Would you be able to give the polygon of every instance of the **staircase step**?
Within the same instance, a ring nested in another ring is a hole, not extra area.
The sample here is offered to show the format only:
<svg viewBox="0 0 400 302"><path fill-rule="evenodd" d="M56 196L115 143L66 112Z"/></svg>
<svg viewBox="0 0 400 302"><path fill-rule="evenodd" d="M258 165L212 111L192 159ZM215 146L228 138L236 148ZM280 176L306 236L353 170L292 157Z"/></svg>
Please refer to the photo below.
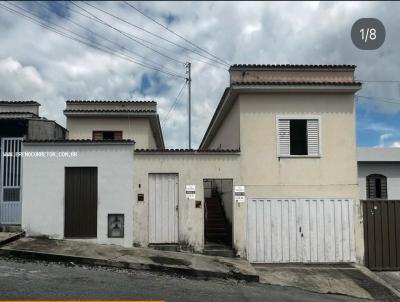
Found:
<svg viewBox="0 0 400 302"><path fill-rule="evenodd" d="M226 225L223 223L208 223L206 227L207 229L222 228L226 228Z"/></svg>
<svg viewBox="0 0 400 302"><path fill-rule="evenodd" d="M156 250L169 251L179 251L179 245L177 244L149 244L148 246Z"/></svg>
<svg viewBox="0 0 400 302"><path fill-rule="evenodd" d="M219 227L211 226L207 226L206 229L209 232L226 232L228 228L225 226L217 226Z"/></svg>
<svg viewBox="0 0 400 302"><path fill-rule="evenodd" d="M231 257L231 258L235 257L235 254L233 250L223 249L221 250L205 250L202 252L206 255L214 256L225 257Z"/></svg>

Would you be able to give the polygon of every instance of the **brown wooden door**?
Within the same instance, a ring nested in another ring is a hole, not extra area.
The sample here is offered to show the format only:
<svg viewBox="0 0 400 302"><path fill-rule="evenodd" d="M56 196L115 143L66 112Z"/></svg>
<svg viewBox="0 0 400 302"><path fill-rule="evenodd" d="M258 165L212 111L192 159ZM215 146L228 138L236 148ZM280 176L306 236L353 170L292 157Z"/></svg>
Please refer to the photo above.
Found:
<svg viewBox="0 0 400 302"><path fill-rule="evenodd" d="M97 238L97 167L65 167L65 215L64 236L67 238Z"/></svg>
<svg viewBox="0 0 400 302"><path fill-rule="evenodd" d="M363 202L364 239L365 247L365 265L372 270L400 270L400 200L367 200Z"/></svg>

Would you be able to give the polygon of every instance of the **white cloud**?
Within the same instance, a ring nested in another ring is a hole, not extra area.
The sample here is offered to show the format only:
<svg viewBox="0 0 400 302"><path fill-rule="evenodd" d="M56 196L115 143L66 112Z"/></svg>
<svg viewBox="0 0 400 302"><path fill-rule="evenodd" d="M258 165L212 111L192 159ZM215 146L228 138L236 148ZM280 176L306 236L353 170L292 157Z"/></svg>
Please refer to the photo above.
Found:
<svg viewBox="0 0 400 302"><path fill-rule="evenodd" d="M297 2L293 3L283 2L270 3L258 2L243 3L239 2L134 2L163 24L166 16L173 16L173 21L168 27L232 63L279 63L332 64L349 63L358 65L357 78L373 80L400 79L398 68L400 64L400 36L395 34L400 30L398 19L399 3L347 2ZM162 76L155 78L155 73L142 67L100 52L50 32L4 10L0 10L0 33L2 40L0 51L0 99L34 99L42 103L41 111L64 124L62 112L67 98L102 98L107 99L130 98L145 98L158 100L161 120L164 118L184 81ZM229 85L227 72L192 60L193 146L199 144L225 87ZM350 27L359 17L378 17L385 25L387 32L385 44L377 51L361 51L354 47L350 39ZM75 13L71 13L71 20L102 34L128 49L153 60L167 68L183 74L183 67L94 22ZM170 115L163 131L169 148L186 146L187 127L186 100L185 94L176 109ZM148 20L120 2L102 2L95 5L173 41L192 47ZM161 40L157 39L103 14L91 10L115 26L158 44L170 50L169 54L183 61L188 60L187 56L179 49ZM400 86L384 84L366 84L359 94L400 98ZM391 112L400 110L400 106L386 103L379 103L361 100L374 110ZM80 34L89 36L88 32L62 19L53 16L52 20ZM149 76L151 87L144 94L140 89L144 74ZM29 5L31 12L38 12L39 5L19 2L18 5ZM372 130L380 132L391 132L378 125ZM383 137L383 143L391 140ZM199 57L193 53L190 57Z"/></svg>
<svg viewBox="0 0 400 302"><path fill-rule="evenodd" d="M380 136L380 141L379 139L380 143L379 146L384 147L386 145L386 141L394 135L391 133L386 133L381 135Z"/></svg>

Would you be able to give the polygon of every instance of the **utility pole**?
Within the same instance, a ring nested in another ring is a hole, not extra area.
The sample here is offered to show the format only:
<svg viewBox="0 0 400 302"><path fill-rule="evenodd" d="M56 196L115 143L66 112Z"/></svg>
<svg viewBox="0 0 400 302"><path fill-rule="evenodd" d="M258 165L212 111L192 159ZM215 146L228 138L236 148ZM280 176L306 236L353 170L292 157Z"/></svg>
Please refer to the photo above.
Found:
<svg viewBox="0 0 400 302"><path fill-rule="evenodd" d="M188 148L191 149L191 64L192 63L188 62L186 64L186 73L188 76L186 79L186 80L188 84Z"/></svg>

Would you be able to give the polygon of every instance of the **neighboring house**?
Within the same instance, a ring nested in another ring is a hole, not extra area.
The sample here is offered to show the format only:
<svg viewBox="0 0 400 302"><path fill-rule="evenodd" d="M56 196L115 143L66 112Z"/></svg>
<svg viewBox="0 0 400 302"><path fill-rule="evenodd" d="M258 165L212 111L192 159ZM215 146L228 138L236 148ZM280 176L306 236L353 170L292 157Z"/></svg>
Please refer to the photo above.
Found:
<svg viewBox="0 0 400 302"><path fill-rule="evenodd" d="M208 253L218 253L212 248L216 245L225 252L230 248L237 254L254 262L362 262L364 252L360 205L358 196L355 136L355 93L362 85L354 81L354 65L233 65L230 69L230 84L223 95L198 150L173 150L164 148L154 103L83 102L69 101L65 112L71 141L59 142L26 141L25 150L57 150L61 147L79 151L82 156L53 162L30 159L24 168L24 197L24 211L23 226L29 235L45 235L55 238L92 238L98 242L145 246L177 245ZM109 214L121 214L117 229L125 228L124 238L118 241L107 235L107 228L113 229L113 220L108 220ZM45 206L52 215L52 223L44 214L28 215L36 207ZM97 194L76 184L77 178L98 186ZM90 169L73 175L72 168ZM50 181L54 184L49 190L44 184ZM77 213L83 209L87 212L83 217ZM73 237L69 232L73 225L75 232ZM90 237L84 231L88 227L91 231ZM88 190L93 198L85 198ZM93 176L97 168L97 179ZM46 196L40 193L47 190Z"/></svg>
<svg viewBox="0 0 400 302"><path fill-rule="evenodd" d="M364 225L365 247L365 263L369 268L377 270L400 270L400 163L400 148L358 148L358 173L359 195L363 205Z"/></svg>
<svg viewBox="0 0 400 302"><path fill-rule="evenodd" d="M64 139L66 134L66 129L55 122L39 116L39 108L40 104L34 101L0 101L0 193L0 225L19 225L21 222L21 185L22 187L21 167L23 163L22 157L17 154L22 151L22 139Z"/></svg>
<svg viewBox="0 0 400 302"><path fill-rule="evenodd" d="M358 148L358 171L359 193L360 199L364 200L371 199L383 199L400 200L400 148L365 148Z"/></svg>
<svg viewBox="0 0 400 302"><path fill-rule="evenodd" d="M164 143L158 114L157 113L157 104L153 101L86 101L82 100L74 101L71 100L66 102L66 106L64 113L67 118L67 128L69 131L69 139L112 140L130 139L136 142L135 147L149 149L164 149Z"/></svg>

